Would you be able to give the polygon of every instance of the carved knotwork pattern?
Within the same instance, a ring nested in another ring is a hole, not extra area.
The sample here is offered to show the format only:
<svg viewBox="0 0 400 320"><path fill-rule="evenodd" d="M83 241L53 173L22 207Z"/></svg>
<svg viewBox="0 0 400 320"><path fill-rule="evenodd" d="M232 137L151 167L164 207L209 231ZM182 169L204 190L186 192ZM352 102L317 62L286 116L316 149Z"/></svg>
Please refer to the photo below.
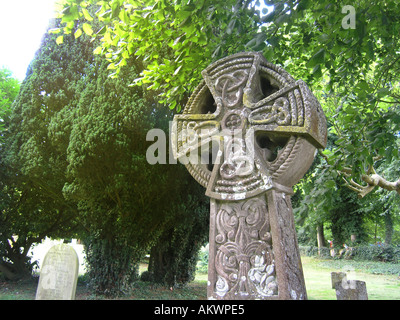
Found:
<svg viewBox="0 0 400 320"><path fill-rule="evenodd" d="M291 187L304 173L309 164L307 158L313 159L313 153L309 148L303 152L301 148L292 145L291 137L295 137L294 143L303 146L303 139L307 138L314 145L318 146L324 144L326 139L326 127L323 114L319 104L303 81L296 81L283 69L268 62L259 53L241 53L220 60L206 68L202 73L204 79L192 95L182 114L175 116L172 142L174 145L173 149L177 158L190 157L187 167L191 174L207 189L206 194L211 197L223 200L238 200L252 197L262 193L269 189L274 181ZM202 147L214 142L220 145L218 156L203 155ZM298 174L288 173L281 166L287 168L295 156L304 163L304 168L298 165ZM271 141L261 146L256 143L254 136L262 132ZM203 165L198 159L214 159L213 165ZM225 144L241 145L242 147L236 150L227 149Z"/></svg>
<svg viewBox="0 0 400 320"><path fill-rule="evenodd" d="M207 189L206 193L211 199L209 280L208 297L216 299L257 299L302 298L306 297L298 252L290 200L285 198L285 193L291 194L290 188L301 178L312 163L316 147L325 147L327 137L326 122L321 107L304 82L295 80L283 69L266 61L259 53L252 52L233 55L213 63L202 72L203 79L191 96L182 114L175 116L171 133L172 148L175 158L189 160L185 165L194 178ZM199 159L213 159L211 163L198 163ZM268 213L266 196L270 200ZM270 218L274 227L271 231Z"/></svg>
<svg viewBox="0 0 400 320"><path fill-rule="evenodd" d="M221 205L216 214L216 233L215 240L216 248L215 267L217 279L214 290L217 298L231 299L244 298L250 295L262 298L273 296L278 294L271 235L270 230L270 226L265 199L258 198L254 198L249 200Z"/></svg>
<svg viewBox="0 0 400 320"><path fill-rule="evenodd" d="M268 105L264 107L261 107L255 111L250 114L249 119L250 123L259 124L268 124L275 123L279 125L289 125L291 118L289 106L290 106L288 98L281 97L276 99L272 105Z"/></svg>
<svg viewBox="0 0 400 320"><path fill-rule="evenodd" d="M242 102L243 88L246 82L248 77L248 73L244 70L238 70L230 74L224 74L217 78L215 85L215 90L220 94L222 103L224 107L229 108L235 108L239 107Z"/></svg>

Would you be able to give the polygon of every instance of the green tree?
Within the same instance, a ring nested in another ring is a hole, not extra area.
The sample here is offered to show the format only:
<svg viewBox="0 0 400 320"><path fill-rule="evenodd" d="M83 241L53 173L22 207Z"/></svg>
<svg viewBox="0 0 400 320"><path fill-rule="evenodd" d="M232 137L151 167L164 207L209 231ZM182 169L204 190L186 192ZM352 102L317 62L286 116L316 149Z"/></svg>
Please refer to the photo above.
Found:
<svg viewBox="0 0 400 320"><path fill-rule="evenodd" d="M144 63L144 69L133 83L142 84L160 95L160 102L165 102L172 108L180 109L201 78L200 72L212 61L234 52L240 51L246 48L245 44L251 41L257 30L260 20L251 1L243 1L231 0L221 2L208 0L194 1L167 1L163 0L135 1L130 0L98 1L84 1L66 0L64 4L64 9L61 14L62 20L65 24L64 33L70 33L74 25L73 21L80 19L86 19L86 24L82 26L82 30L88 34L100 39L101 45L96 49L95 53L104 55L109 62L109 67L117 76L130 56L138 56ZM87 9L90 4L97 4L99 8L94 15L90 15ZM101 28L87 27L95 23L96 19L105 23ZM262 43L266 38L258 35L258 44Z"/></svg>
<svg viewBox="0 0 400 320"><path fill-rule="evenodd" d="M7 189L7 204L3 212L3 226L7 231L2 234L5 240L1 243L6 246L3 257L12 272L27 269L20 264L29 262L28 252L32 243L39 242L47 236L60 237L67 235L71 236L76 225L76 205L70 201L65 200L62 193L62 189L65 182L66 162L66 145L55 144L50 135L50 130L61 109L72 109L76 101L74 85L80 77L86 56L92 57L92 49L77 51L72 55L56 45L51 35L45 35L42 43L28 69L26 78L21 85L21 89L14 103L2 152L3 181ZM70 49L74 51L79 45L71 40Z"/></svg>
<svg viewBox="0 0 400 320"><path fill-rule="evenodd" d="M7 165L18 179L14 180L16 193L21 196L13 202L18 208L12 211L8 205L10 218L24 224L25 230L15 222L9 233L17 235L20 242L28 238L24 230L30 231L29 244L46 236L71 235L74 230L84 240L89 268L88 272L91 286L98 293L112 295L125 291L137 276L137 266L144 253L156 244L165 228L174 228L174 234L182 234L179 228L191 231L198 240L191 242L189 237L167 257L179 263L179 268L165 270L178 283L184 283L192 278L182 276L185 272L191 274L189 260L193 260L207 233L202 226L207 225L204 213L204 203L199 205L199 199L204 197L203 193L188 199L185 192L197 184L189 175L183 166L149 165L146 159L146 151L150 144L146 139L147 132L153 128L161 128L168 132L168 122L172 117L172 111L160 109L157 103L139 87L126 86L136 78L142 64L135 58L128 59L118 78L109 78L107 62L93 55L95 42L76 32L63 36L64 46L57 45L57 35L50 33L45 35L42 45L30 67L13 111L9 138L7 142Z"/></svg>
<svg viewBox="0 0 400 320"><path fill-rule="evenodd" d="M98 57L86 72L86 77L81 79L77 89L81 94L72 125L67 152L67 175L70 182L65 184L63 191L66 198L77 202L80 213L80 220L87 231L88 236L84 238L89 266L89 277L95 292L110 295L126 291L138 274L137 266L141 258L156 242L171 246L170 241L179 246L174 249L174 253L163 256L180 264L180 269L171 265L163 270L168 274L188 272L189 264L184 269L184 262L196 256L197 251L184 254L178 252L194 247L198 249L204 241L197 241L195 246L187 237L185 242L178 237L175 241L169 237L158 238L169 228L175 234L181 235L186 231L196 227L192 233L204 238L207 233L204 227L200 228L200 224L207 225L206 221L197 216L197 207L202 208L198 200L199 196L193 198L187 197L188 190L198 185L189 175L183 166L149 164L146 158L146 152L150 144L146 139L147 133L151 128L161 128L168 132L168 121L171 117L171 111L160 109L154 101L144 99L140 88L126 86L136 75L135 59L129 60L117 79L109 78L107 70L107 63ZM168 285L190 281L189 276L183 280L173 275Z"/></svg>
<svg viewBox="0 0 400 320"><path fill-rule="evenodd" d="M140 260L150 245L161 232L167 212L163 207L167 201L168 191L165 184L172 184L173 174L172 170L166 173L164 168L151 166L147 161L145 155L149 143L145 141L147 131L156 126L159 119L167 116L157 111L154 104L144 101L140 88L125 86L137 74L132 60L124 69L118 79L108 77L107 64L100 59L95 59L95 63L89 66L86 72L86 77L82 78L77 88L81 95L74 119L71 124L67 154L67 175L70 181L64 185L63 192L65 197L78 203L81 221L87 230L88 236L84 238L88 257L89 273L93 288L99 293L114 295L126 290L137 275L137 267ZM60 125L59 132L64 129ZM171 185L171 193L175 189Z"/></svg>
<svg viewBox="0 0 400 320"><path fill-rule="evenodd" d="M6 68L0 68L0 143L3 139L3 132L6 128L8 119L10 115L11 111L11 106L13 102L19 91L20 85L19 80L18 80L12 76L12 72Z"/></svg>
<svg viewBox="0 0 400 320"><path fill-rule="evenodd" d="M399 223L400 200L396 193L387 193L382 190L378 190L368 196L369 203L366 208L368 212L367 221L365 222L369 224L370 241L374 243L379 241L388 246L399 242L398 231L395 226ZM399 160L395 159L388 163L384 157L378 162L377 170L381 175L388 179L392 179L400 175L399 168Z"/></svg>
<svg viewBox="0 0 400 320"><path fill-rule="evenodd" d="M200 71L211 62L223 56L243 50L253 50L262 51L269 61L281 65L296 78L301 78L309 84L320 99L328 118L332 123L331 131L339 136L335 148L323 153L332 170L337 170L348 179L347 185L361 195L365 195L377 186L389 190L400 190L400 180L389 181L377 173L374 166L379 157L398 158L398 149L394 147L395 133L399 131L400 118L396 110L400 98L398 72L400 67L399 46L398 0L382 2L359 1L353 5L355 15L349 17L343 2L326 0L316 2L307 0L275 1L263 1L267 5L273 5L273 10L268 14L258 6L261 2L240 0L219 2L204 0L195 2L178 0L174 1L154 0L140 2L131 0L87 1L66 0L61 16L64 26L56 32L70 33L76 19L86 18L86 27L82 27L85 32L101 40L101 44L94 52L104 55L110 63L109 67L116 76L128 57L135 55L143 58L145 69L134 83L143 85L162 95L162 101L172 108L179 107L185 103L185 93L191 92L200 79ZM98 30L87 26L96 19L106 22L106 26ZM95 15L89 15L86 8L91 3L98 3L99 9ZM388 125L391 129L385 134L378 131ZM349 27L348 19L354 27Z"/></svg>
<svg viewBox="0 0 400 320"><path fill-rule="evenodd" d="M12 108L12 104L18 93L20 84L18 80L13 78L11 72L5 68L1 68L0 71L0 258L0 270L6 278L15 279L25 273L26 261L19 262L20 260L24 260L22 255L18 255L19 250L17 250L17 255L13 255L13 246L11 242L15 240L9 230L12 223L10 220L8 212L10 207L13 202L13 198L18 196L12 187L7 184L8 173L4 164L4 134L7 129Z"/></svg>
<svg viewBox="0 0 400 320"><path fill-rule="evenodd" d="M204 188L197 184L193 184L192 177L186 172L182 172L183 176L187 176L190 182L180 186L185 192L181 192L181 200L166 210L171 210L177 218L166 226L155 245L151 248L148 273L141 277L148 281L164 284L170 287L182 285L194 280L199 249L208 242L209 218L209 201L204 194Z"/></svg>

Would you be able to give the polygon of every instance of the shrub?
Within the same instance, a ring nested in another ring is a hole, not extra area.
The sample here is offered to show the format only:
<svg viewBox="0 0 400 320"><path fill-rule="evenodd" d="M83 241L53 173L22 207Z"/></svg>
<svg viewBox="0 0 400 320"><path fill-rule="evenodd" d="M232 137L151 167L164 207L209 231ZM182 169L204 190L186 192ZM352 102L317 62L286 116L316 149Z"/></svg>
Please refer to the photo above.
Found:
<svg viewBox="0 0 400 320"><path fill-rule="evenodd" d="M314 256L318 256L322 258L330 258L330 249L326 247L323 247L319 249L315 246L299 246L300 254L303 255L312 257Z"/></svg>
<svg viewBox="0 0 400 320"><path fill-rule="evenodd" d="M209 249L201 248L201 250L199 251L197 264L196 269L197 272L203 273L207 273L208 271Z"/></svg>
<svg viewBox="0 0 400 320"><path fill-rule="evenodd" d="M353 259L359 261L376 261L387 262L400 263L400 246L387 246L365 245L359 245L361 246L351 247L350 250L345 250L341 256L337 253L334 258ZM318 254L318 247L314 246L300 246L300 253L303 255L312 257L317 256L324 258L331 258L330 253L330 249L325 247L320 249L320 254Z"/></svg>
<svg viewBox="0 0 400 320"><path fill-rule="evenodd" d="M357 260L377 261L388 262L393 262L398 263L400 260L400 248L397 246L385 246L367 245L359 246L354 248L355 253L354 254L354 259Z"/></svg>
<svg viewBox="0 0 400 320"><path fill-rule="evenodd" d="M88 264L87 279L89 287L97 294L108 296L118 296L127 292L130 288L132 282L138 278L138 262L142 254L142 250L136 250L131 246L129 246L117 239L105 239L96 235L96 233L84 239L87 264Z"/></svg>

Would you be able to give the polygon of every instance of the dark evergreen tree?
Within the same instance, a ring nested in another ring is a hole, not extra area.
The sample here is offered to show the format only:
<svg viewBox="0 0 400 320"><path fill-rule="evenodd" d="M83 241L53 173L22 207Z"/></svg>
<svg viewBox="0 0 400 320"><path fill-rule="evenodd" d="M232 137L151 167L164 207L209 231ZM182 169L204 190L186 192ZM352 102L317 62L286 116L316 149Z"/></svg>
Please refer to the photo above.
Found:
<svg viewBox="0 0 400 320"><path fill-rule="evenodd" d="M357 195L345 186L342 186L337 189L336 195L335 206L331 208L328 214L331 228L334 246L337 248L343 248L343 244L350 245L351 235L355 235L358 242L364 242L367 238L367 234L365 230L364 220L365 216L365 211L363 203L365 201L358 198Z"/></svg>
<svg viewBox="0 0 400 320"><path fill-rule="evenodd" d="M180 186L182 189L180 202L176 202L169 210L173 211L177 218L164 229L156 244L151 248L149 266L148 271L143 278L158 283L166 285L170 287L182 285L194 280L199 249L208 242L209 219L209 200L204 194L204 189L199 185L195 185L191 182ZM187 172L183 172L182 176L189 175Z"/></svg>
<svg viewBox="0 0 400 320"><path fill-rule="evenodd" d="M14 187L16 197L8 207L9 216L17 220L8 233L19 235L15 249L25 240L28 249L32 241L39 241L46 236L71 236L74 232L83 239L86 249L89 281L93 289L100 294L114 295L126 291L137 276L139 260L157 241L163 233L162 243L167 244L171 241L176 247L168 258L179 262L179 268L173 265L165 270L167 274L175 273L172 278L178 283L188 282L192 277L177 274L193 273L193 262L198 250L208 233L206 229L208 225L204 199L204 193L182 165L148 164L145 152L152 142L146 141L147 132L153 128L161 128L168 134L168 120L172 119L172 112L158 106L151 96L146 96L141 88L128 86L137 76L140 70L140 63L133 58L129 59L117 79L109 77L108 64L101 58L93 55L94 44L85 36L64 35L64 45L56 45L57 35L46 34L41 47L31 65L14 107L7 144L6 164L13 174L10 184ZM189 196L191 189L197 189L193 197ZM171 237L164 237L172 229Z"/></svg>
<svg viewBox="0 0 400 320"><path fill-rule="evenodd" d="M3 248L2 254L3 264L7 270L2 271L12 278L17 278L30 273L32 265L28 256L29 249L32 243L41 241L45 236L61 236L72 233L74 225L73 219L75 206L63 198L62 189L65 178L66 160L65 153L59 151L63 149L53 144L48 134L52 123L57 112L67 105L72 108L75 100L74 81L79 78L76 74L82 69L83 63L91 49L79 52L72 60L72 54L61 50L52 44L53 37L45 34L42 45L28 69L27 75L13 106L8 129L4 136L5 140L2 150L2 181L6 186L7 190L5 206L2 213L4 231L1 235ZM79 42L67 41L72 51L79 47Z"/></svg>

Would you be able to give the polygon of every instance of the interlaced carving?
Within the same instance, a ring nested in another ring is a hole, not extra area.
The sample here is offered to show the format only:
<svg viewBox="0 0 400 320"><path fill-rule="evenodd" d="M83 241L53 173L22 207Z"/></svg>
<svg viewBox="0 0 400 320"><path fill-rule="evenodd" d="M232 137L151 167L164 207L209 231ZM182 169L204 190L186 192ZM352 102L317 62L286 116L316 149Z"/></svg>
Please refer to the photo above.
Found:
<svg viewBox="0 0 400 320"><path fill-rule="evenodd" d="M248 75L245 70L238 70L230 74L224 74L217 79L215 83L215 88L218 93L220 93L224 107L231 108L238 107L239 103L242 103L243 89L245 83L246 83Z"/></svg>
<svg viewBox="0 0 400 320"><path fill-rule="evenodd" d="M279 298L304 299L306 295L298 251L290 199L291 187L301 178L312 163L316 147L323 147L326 143L326 122L320 105L303 81L296 81L283 69L268 62L258 53L240 53L217 61L202 72L204 79L195 90L182 114L175 116L172 131L173 150L175 157L183 161L192 176L207 189L206 193L211 199L209 280L208 297L214 299L275 299Z"/></svg>
<svg viewBox="0 0 400 320"><path fill-rule="evenodd" d="M250 114L249 119L250 123L257 124L266 124L275 123L278 125L286 125L290 124L289 102L287 98L279 97L274 102L272 105L268 105L260 108Z"/></svg>
<svg viewBox="0 0 400 320"><path fill-rule="evenodd" d="M272 186L271 182L281 180L284 185L291 186L305 174L300 166L295 174L284 171L295 158L302 159L313 147L302 150L288 143L293 135L298 137L293 143L304 146L303 139L309 140L313 146L319 146L325 143L326 138L323 121L323 114L317 101L313 97L304 82L295 80L284 70L267 62L262 56L256 53L242 53L220 60L203 71L204 80L195 91L183 113L175 117L176 127L176 140L173 141L177 158L190 156L190 171L194 176L207 190L207 195L219 199L235 200L247 198L263 193ZM198 160L212 158L201 154L201 147L212 142L218 143L222 154L212 157L219 160L211 166L204 165ZM240 142L243 147L233 152L227 149L225 144L236 144ZM260 133L265 133L264 145L256 144L254 137ZM194 155L196 151L199 156L196 163ZM305 161L304 168L310 165Z"/></svg>
<svg viewBox="0 0 400 320"><path fill-rule="evenodd" d="M271 235L267 209L264 201L259 198L254 198L243 202L237 203L233 205L222 205L217 212L216 221L217 234L215 238L217 245L215 263L218 279L216 283L216 294L227 299L232 299L239 295L243 297L250 294L262 297L277 295L278 291L277 287Z"/></svg>

